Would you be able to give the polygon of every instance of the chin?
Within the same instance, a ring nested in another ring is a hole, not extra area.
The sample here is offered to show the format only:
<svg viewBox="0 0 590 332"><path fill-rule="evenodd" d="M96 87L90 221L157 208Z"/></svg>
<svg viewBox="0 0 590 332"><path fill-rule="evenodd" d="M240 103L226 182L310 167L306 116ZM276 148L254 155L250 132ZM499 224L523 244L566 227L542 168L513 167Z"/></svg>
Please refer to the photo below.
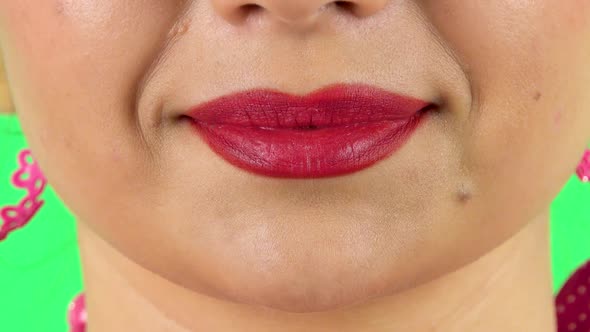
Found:
<svg viewBox="0 0 590 332"><path fill-rule="evenodd" d="M241 290L221 293L217 293L216 297L231 302L254 306L260 306L279 311L291 313L307 313L333 311L347 309L367 302L378 297L386 295L386 289L379 287L365 280L357 282L342 282L336 277L334 281L323 280L311 282L290 280L286 282L275 280L264 284L244 286Z"/></svg>
<svg viewBox="0 0 590 332"><path fill-rule="evenodd" d="M268 266L253 263L244 265L233 263L227 265L233 268L225 276L213 285L214 291L210 290L209 295L219 299L235 303L256 306L261 306L278 311L294 313L306 313L342 310L366 303L377 298L393 294L400 290L398 279L402 276L391 273L392 269L384 264L379 268L372 263L370 268L363 262L346 262L342 261L338 263L331 261L324 263L313 262L316 257L312 258L308 257L305 263L298 259L292 259L274 265L270 270ZM326 252L333 251L325 248Z"/></svg>

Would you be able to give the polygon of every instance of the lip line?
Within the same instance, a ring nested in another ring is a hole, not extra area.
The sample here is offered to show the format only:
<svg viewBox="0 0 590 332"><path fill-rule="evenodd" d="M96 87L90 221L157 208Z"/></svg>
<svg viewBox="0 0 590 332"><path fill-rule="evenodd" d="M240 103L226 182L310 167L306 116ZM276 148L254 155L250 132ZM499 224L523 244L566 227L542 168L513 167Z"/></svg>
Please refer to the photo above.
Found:
<svg viewBox="0 0 590 332"><path fill-rule="evenodd" d="M301 125L297 121L297 117L303 114L309 116L309 123L316 129L349 125L369 124L382 121L405 122L418 113L438 108L435 103L422 100L413 97L397 94L381 88L364 84L332 84L305 94L292 94L274 89L264 88L253 89L225 95L206 101L188 109L182 116L196 123L236 125L247 127L252 127L274 129L301 129ZM295 119L295 123L281 123L281 118ZM338 118L339 123L334 124L332 120L334 115ZM269 120L269 113L275 119ZM262 98L266 103L258 103ZM335 105L341 107L335 111ZM327 122L327 115L331 117ZM315 114L317 119L312 119Z"/></svg>
<svg viewBox="0 0 590 332"><path fill-rule="evenodd" d="M206 126L217 125L217 126L221 125L227 127L238 127L255 129L279 131L284 130L307 132L312 133L312 132L324 129L332 129L347 128L354 129L354 127L360 127L364 125L371 125L381 123L400 123L402 124L410 121L416 118L421 118L425 113L437 109L436 105L429 104L418 110L411 116L407 118L395 120L377 120L371 121L371 120L337 125L315 126L312 128L307 128L304 126L296 127L267 127L252 125L244 125L222 122L211 122L199 121L189 116L184 116L197 125Z"/></svg>
<svg viewBox="0 0 590 332"><path fill-rule="evenodd" d="M429 104L419 109L413 114L410 117L398 119L364 120L348 123L336 125L326 125L321 127L319 126L313 129L334 128L348 127L350 126L366 124L373 124L379 122L407 122L411 118L435 109L438 107L433 104ZM246 126L229 122L219 121L220 122L210 121L203 121L195 120L193 117L184 115L189 118L195 122L204 123L207 125L222 125L233 126L248 127L264 129L280 130L297 129L301 129L297 126L291 127L265 127L253 125L246 125ZM299 127L305 127L304 125Z"/></svg>

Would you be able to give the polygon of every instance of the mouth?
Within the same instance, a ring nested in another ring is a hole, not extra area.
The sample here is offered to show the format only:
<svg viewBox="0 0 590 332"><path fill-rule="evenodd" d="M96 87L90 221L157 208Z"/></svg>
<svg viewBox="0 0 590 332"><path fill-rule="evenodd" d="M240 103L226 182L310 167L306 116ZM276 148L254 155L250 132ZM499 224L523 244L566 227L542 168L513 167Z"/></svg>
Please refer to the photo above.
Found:
<svg viewBox="0 0 590 332"><path fill-rule="evenodd" d="M423 121L428 111L434 109L436 105L419 99L400 95L373 86L356 84L335 84L303 96L267 89L250 90L217 98L194 107L185 113L196 132L216 154L233 165L249 172L264 176L286 178L316 178L337 176L353 173L369 167L393 154L407 141Z"/></svg>

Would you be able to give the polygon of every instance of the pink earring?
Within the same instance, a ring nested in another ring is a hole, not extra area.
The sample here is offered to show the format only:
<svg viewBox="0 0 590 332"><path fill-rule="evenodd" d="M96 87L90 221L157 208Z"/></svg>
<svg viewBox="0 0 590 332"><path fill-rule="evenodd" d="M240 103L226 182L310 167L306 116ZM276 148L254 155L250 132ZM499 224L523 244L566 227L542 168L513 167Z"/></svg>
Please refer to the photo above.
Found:
<svg viewBox="0 0 590 332"><path fill-rule="evenodd" d="M68 312L67 317L70 328L70 332L84 332L86 329L86 325L87 315L85 307L85 298L84 293L80 293L71 301L68 307Z"/></svg>
<svg viewBox="0 0 590 332"><path fill-rule="evenodd" d="M586 150L580 163L576 170L576 172L578 176L582 182L590 182L590 149L586 149Z"/></svg>
<svg viewBox="0 0 590 332"><path fill-rule="evenodd" d="M16 206L6 206L0 209L0 222L0 241L6 238L10 232L22 227L26 225L33 217L42 205L44 200L38 199L46 185L46 180L38 166L37 162L32 158L31 151L27 149L20 152L18 156L19 170L18 168L11 178L13 185L17 188L27 190L27 194Z"/></svg>

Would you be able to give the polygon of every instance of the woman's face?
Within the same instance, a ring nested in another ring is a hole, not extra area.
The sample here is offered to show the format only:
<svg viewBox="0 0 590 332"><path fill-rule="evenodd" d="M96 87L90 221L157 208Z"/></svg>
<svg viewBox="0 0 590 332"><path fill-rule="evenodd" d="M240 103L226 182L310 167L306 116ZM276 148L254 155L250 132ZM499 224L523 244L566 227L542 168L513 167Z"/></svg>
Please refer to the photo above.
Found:
<svg viewBox="0 0 590 332"><path fill-rule="evenodd" d="M261 304L289 311L325 310L400 291L457 269L496 247L545 209L573 171L590 134L590 1L351 0L352 7L323 0L221 0L199 1L177 0L0 0L0 41L17 110L32 150L53 186L79 219L129 258L172 281L199 292L239 302ZM258 175L239 169L218 156L181 116L188 108L222 95L254 88L269 88L302 95L334 83L359 82L438 104L398 152L362 171L340 176L311 179L286 179Z"/></svg>

